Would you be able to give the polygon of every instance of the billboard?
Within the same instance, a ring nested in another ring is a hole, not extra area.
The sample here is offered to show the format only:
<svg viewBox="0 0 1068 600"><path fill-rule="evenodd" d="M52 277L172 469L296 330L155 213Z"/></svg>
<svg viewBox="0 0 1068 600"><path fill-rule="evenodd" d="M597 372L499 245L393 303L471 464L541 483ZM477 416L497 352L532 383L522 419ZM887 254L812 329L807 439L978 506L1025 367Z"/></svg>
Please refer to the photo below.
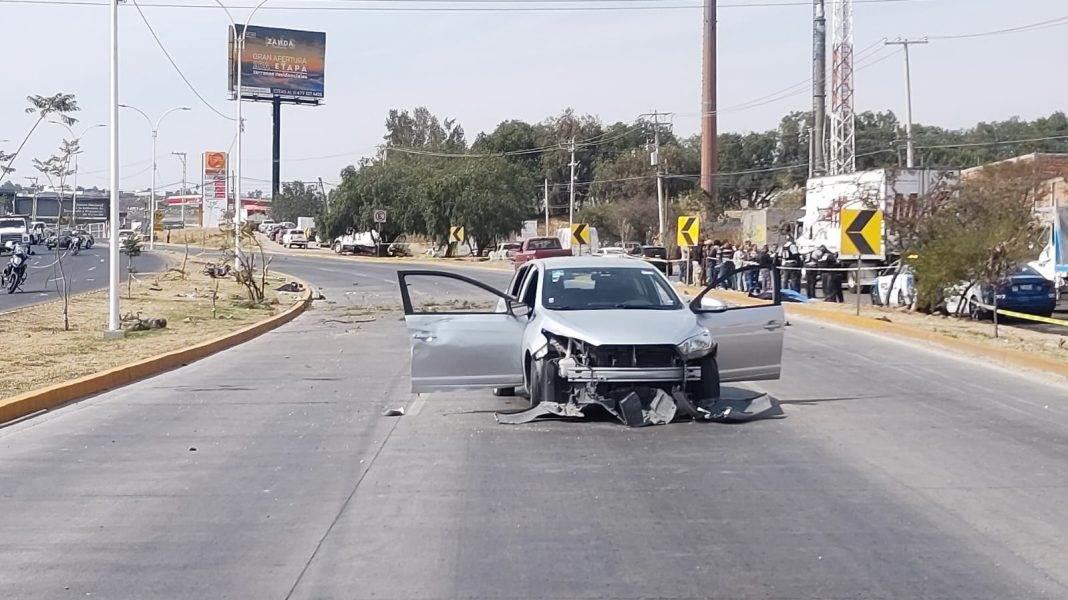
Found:
<svg viewBox="0 0 1068 600"><path fill-rule="evenodd" d="M110 201L108 197L83 197L80 192L75 206L72 196L63 196L61 209L59 196L52 194L41 194L35 199L31 196L15 196L14 201L14 214L33 216L39 220L54 221L60 217L61 210L65 221L69 220L74 212L74 220L81 223L92 222L104 222L108 220L110 209Z"/></svg>
<svg viewBox="0 0 1068 600"><path fill-rule="evenodd" d="M240 62L242 95L246 99L268 100L276 97L290 101L316 103L324 97L325 45L325 33L256 26L251 25L244 29L244 46ZM237 72L235 56L237 51L233 27L229 31L229 89L231 97L235 97L236 79Z"/></svg>
<svg viewBox="0 0 1068 600"><path fill-rule="evenodd" d="M202 226L208 228L216 228L223 222L225 213L228 208L228 185L227 174L228 158L226 152L210 152L203 152L202 159Z"/></svg>

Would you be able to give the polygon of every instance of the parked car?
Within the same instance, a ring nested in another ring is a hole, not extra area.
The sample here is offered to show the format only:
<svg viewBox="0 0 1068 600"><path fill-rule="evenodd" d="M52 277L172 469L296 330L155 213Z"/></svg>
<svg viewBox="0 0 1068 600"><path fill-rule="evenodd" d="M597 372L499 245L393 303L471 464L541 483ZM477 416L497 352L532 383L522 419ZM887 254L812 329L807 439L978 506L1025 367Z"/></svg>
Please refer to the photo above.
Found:
<svg viewBox="0 0 1068 600"><path fill-rule="evenodd" d="M993 317L990 308L996 304L997 308L1012 311L1048 317L1051 316L1056 306L1056 291L1053 283L1029 266L1022 266L1012 274L1000 280L996 285L978 284L969 287L964 284L957 286L954 290L947 294L946 307L951 314L961 312L975 319L985 319ZM967 287L966 295L962 295Z"/></svg>
<svg viewBox="0 0 1068 600"><path fill-rule="evenodd" d="M607 257L618 257L627 256L627 252L625 248L621 247L603 247L597 252L596 256Z"/></svg>
<svg viewBox="0 0 1068 600"><path fill-rule="evenodd" d="M361 232L350 231L344 235L336 237L331 246L335 253L340 254L347 252L355 254L376 254L378 236L373 231Z"/></svg>
<svg viewBox="0 0 1068 600"><path fill-rule="evenodd" d="M514 253L513 258L513 262L517 268L528 261L545 258L571 256L572 252L571 248L564 248L559 238L553 237L536 237L524 239L519 250Z"/></svg>
<svg viewBox="0 0 1068 600"><path fill-rule="evenodd" d="M532 411L522 418L547 414L581 416L586 408L597 405L629 425L651 424L650 415L658 414L670 421L678 411L710 414L720 399L720 383L780 378L785 318L778 297L766 305L737 307L703 304L704 296L718 281L687 303L661 272L639 261L619 258L560 257L530 261L521 265L506 292L462 275L441 271L399 271L398 276L403 307L412 345L411 375L412 391L420 393L471 388L494 388L497 395L512 395L521 387L527 390ZM409 276L448 278L491 293L501 300L496 311L470 313L419 311L412 305Z"/></svg>
<svg viewBox="0 0 1068 600"><path fill-rule="evenodd" d="M286 230L282 237L282 245L286 248L300 247L306 249L308 246L307 238L303 230L294 228Z"/></svg>
<svg viewBox="0 0 1068 600"><path fill-rule="evenodd" d="M496 249L490 252L489 255L490 260L510 260L514 257L515 253L521 250L522 246L522 242L502 242L497 245Z"/></svg>
<svg viewBox="0 0 1068 600"><path fill-rule="evenodd" d="M6 248L9 241L12 245L22 244L26 245L30 245L30 234L26 219L19 217L2 217L0 220L0 251Z"/></svg>
<svg viewBox="0 0 1068 600"><path fill-rule="evenodd" d="M258 232L266 234L277 222L272 219L266 219L260 223L257 227Z"/></svg>
<svg viewBox="0 0 1068 600"><path fill-rule="evenodd" d="M900 266L895 264L885 270L880 274L876 276L870 289L872 305L883 306L911 306L915 298L914 272L909 265Z"/></svg>

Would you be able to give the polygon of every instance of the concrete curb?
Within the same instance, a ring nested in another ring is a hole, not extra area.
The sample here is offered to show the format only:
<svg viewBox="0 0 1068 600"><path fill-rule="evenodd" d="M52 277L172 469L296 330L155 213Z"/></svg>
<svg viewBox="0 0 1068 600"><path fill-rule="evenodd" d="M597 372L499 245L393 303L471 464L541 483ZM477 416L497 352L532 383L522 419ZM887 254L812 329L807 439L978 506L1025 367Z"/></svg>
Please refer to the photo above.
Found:
<svg viewBox="0 0 1068 600"><path fill-rule="evenodd" d="M64 405L104 391L112 389L183 366L248 341L291 321L305 311L312 301L312 291L307 283L287 275L287 279L301 282L306 287L300 300L282 313L226 335L199 343L187 348L166 353L83 377L0 400L0 424Z"/></svg>
<svg viewBox="0 0 1068 600"><path fill-rule="evenodd" d="M953 338L943 334L911 325L886 321L870 316L859 316L818 309L797 303L783 303L787 316L795 316L877 334L934 344L944 349L989 359L1010 365L1057 375L1068 378L1068 363L1053 358L1038 356L1022 350L993 347L989 344L972 340ZM755 301L744 294L725 290L716 290L717 295L724 296L739 304L750 305L761 304L763 301Z"/></svg>

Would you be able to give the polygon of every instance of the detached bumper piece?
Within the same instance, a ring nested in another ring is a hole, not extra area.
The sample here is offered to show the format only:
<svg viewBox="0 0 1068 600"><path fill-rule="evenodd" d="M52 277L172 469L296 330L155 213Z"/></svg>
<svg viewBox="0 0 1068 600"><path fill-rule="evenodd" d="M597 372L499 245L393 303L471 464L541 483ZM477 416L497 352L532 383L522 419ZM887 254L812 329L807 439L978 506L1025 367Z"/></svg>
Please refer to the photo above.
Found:
<svg viewBox="0 0 1068 600"><path fill-rule="evenodd" d="M685 393L677 391L671 394L659 388L647 387L635 387L610 392L604 396L580 390L570 402L543 402L529 409L513 413L495 413L499 424L524 424L546 416L573 418L588 417L587 411L593 408L607 412L629 427L641 427L685 421L742 422L774 415L778 409L766 394L747 399L731 399L715 398L693 401Z"/></svg>

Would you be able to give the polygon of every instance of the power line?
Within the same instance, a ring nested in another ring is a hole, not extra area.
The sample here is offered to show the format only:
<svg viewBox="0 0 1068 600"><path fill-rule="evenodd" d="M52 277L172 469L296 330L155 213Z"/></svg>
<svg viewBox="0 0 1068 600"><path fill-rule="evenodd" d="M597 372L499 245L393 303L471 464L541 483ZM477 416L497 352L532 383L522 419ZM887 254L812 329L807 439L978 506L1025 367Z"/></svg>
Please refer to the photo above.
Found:
<svg viewBox="0 0 1068 600"><path fill-rule="evenodd" d="M661 2L666 0L445 0L398 0L402 2L454 4L483 4L496 3L500 6L326 6L264 5L261 10L290 11L383 12L544 12L698 10L703 8L703 4L659 4L636 6L601 6L588 4L592 2ZM0 0L0 4L13 4L47 6L109 6L106 2L90 0ZM747 3L719 4L719 8L756 8L809 6L810 2L799 0L782 0ZM218 4L179 4L162 2L144 3L144 8L217 9ZM938 0L853 0L857 4L892 4L930 2ZM537 3L561 4L575 2L572 6L524 6L518 4ZM253 9L252 5L225 5L229 9ZM396 0L358 0L362 2L383 2ZM312 0L317 1L339 1L335 0Z"/></svg>
<svg viewBox="0 0 1068 600"><path fill-rule="evenodd" d="M976 38L1023 32L1053 27L1068 24L1068 15L1061 17L1015 27L983 32L969 33L953 35L928 36L928 39L935 40L947 40Z"/></svg>
<svg viewBox="0 0 1068 600"><path fill-rule="evenodd" d="M152 36L156 43L180 77L199 100L212 111L223 118L232 121L235 119L227 115L216 109L211 103L206 100L185 75L167 50L144 14L137 0L132 0L133 4L149 32Z"/></svg>

